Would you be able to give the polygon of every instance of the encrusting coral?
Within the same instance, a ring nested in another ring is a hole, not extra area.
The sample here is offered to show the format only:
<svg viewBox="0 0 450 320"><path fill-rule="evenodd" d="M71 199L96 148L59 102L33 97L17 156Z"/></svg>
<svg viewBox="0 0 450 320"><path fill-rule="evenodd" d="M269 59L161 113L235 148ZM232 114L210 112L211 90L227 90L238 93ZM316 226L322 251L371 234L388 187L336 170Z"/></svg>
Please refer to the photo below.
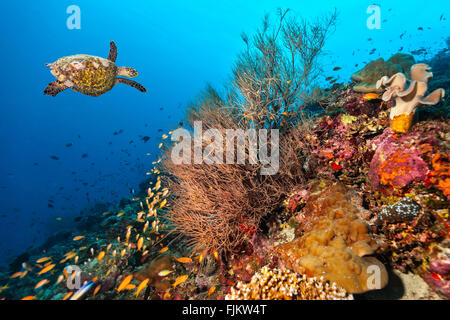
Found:
<svg viewBox="0 0 450 320"><path fill-rule="evenodd" d="M388 87L381 98L385 101L395 100L394 104L391 108L390 115L391 122L390 126L393 131L403 133L407 132L411 126L414 113L419 105L435 105L445 96L445 90L441 88L435 90L424 98L428 88L427 82L433 75L428 65L422 63L411 66L411 83L406 90L407 78L404 73L397 73L391 77L384 76L376 82L376 88L379 89L383 87Z"/></svg>
<svg viewBox="0 0 450 320"><path fill-rule="evenodd" d="M376 83L381 77L386 75L391 76L400 72L407 73L409 69L415 62L414 57L408 54L397 53L388 60L386 61L382 58L372 61L360 70L351 75L351 80L356 83L352 90L363 93L377 92L380 93L382 92L381 88L377 88Z"/></svg>
<svg viewBox="0 0 450 320"><path fill-rule="evenodd" d="M285 269L270 269L266 266L254 275L249 283L239 281L235 289L233 286L230 293L224 299L231 300L348 300L353 299L353 296L348 294L343 288L337 286L336 283L330 283L322 278L308 277L290 271Z"/></svg>
<svg viewBox="0 0 450 320"><path fill-rule="evenodd" d="M290 269L298 273L316 276L322 276L327 280L335 282L349 293L361 293L369 290L382 288L388 283L388 277L387 272L383 264L375 258L367 256L374 254L378 246L368 233L368 226L364 221L359 219L359 210L351 201L350 195L342 184L329 181L319 181L312 186L308 202L304 209L306 218L301 228L304 234L290 242L276 247L274 251L286 265ZM374 269L376 274L374 279Z"/></svg>

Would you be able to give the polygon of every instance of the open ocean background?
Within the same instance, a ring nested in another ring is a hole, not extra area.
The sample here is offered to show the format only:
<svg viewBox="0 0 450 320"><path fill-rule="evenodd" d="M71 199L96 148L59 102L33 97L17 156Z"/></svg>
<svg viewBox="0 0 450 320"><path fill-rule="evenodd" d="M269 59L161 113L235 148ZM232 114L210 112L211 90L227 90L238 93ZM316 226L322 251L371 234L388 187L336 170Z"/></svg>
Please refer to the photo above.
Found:
<svg viewBox="0 0 450 320"><path fill-rule="evenodd" d="M404 54L425 47L428 56L414 56L418 62L445 47L445 40L449 37L450 1L365 1L361 0L333 1L266 0L188 1L78 1L11 1L3 3L0 18L1 51L0 114L0 266L6 266L10 260L30 247L39 245L57 231L74 229L74 220L81 211L98 203L113 204L130 195L130 188L137 188L156 158L161 135L178 126L187 105L207 83L219 87L227 81L237 54L244 48L241 31L251 35L259 27L266 12L275 18L277 8L291 8L291 15L307 18L314 18L337 8L339 14L337 28L327 42L323 59L324 78L330 75L335 66L343 67L338 72L340 82L349 82L351 74L378 57L388 58L402 47ZM45 64L64 56L81 53L107 57L111 39L118 47L117 65L136 68L140 75L135 79L149 90L144 94L128 86L118 84L109 92L95 99L67 89L56 97L44 96L43 89L54 79ZM366 22L369 16L366 10L371 3L381 7L381 29L367 29ZM72 4L81 8L81 30L68 30L66 22L70 15L65 11ZM147 143L141 140L145 136L151 137ZM376 53L368 55L374 47Z"/></svg>

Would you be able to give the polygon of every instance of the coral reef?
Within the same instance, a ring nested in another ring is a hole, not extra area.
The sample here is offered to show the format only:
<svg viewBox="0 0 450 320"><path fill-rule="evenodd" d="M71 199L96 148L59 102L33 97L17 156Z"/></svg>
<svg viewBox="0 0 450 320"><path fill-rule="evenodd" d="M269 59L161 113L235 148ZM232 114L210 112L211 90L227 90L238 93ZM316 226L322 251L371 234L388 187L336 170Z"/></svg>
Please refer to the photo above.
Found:
<svg viewBox="0 0 450 320"><path fill-rule="evenodd" d="M379 220L383 221L396 222L409 221L417 217L421 211L421 206L416 202L412 199L408 197L404 197L399 201L382 209L378 216Z"/></svg>
<svg viewBox="0 0 450 320"><path fill-rule="evenodd" d="M352 295L347 293L344 289L339 287L334 283L331 284L321 278L303 276L288 270L274 269L270 269L266 266L252 276L250 283L238 282L236 286L231 288L231 292L226 295L225 299L230 300L346 300L353 299Z"/></svg>
<svg viewBox="0 0 450 320"><path fill-rule="evenodd" d="M445 90L441 88L435 90L425 97L428 88L427 84L429 79L433 76L428 65L424 64L414 64L411 68L411 82L407 90L406 88L407 80L405 73L397 73L390 77L384 76L376 82L376 88L379 89L383 87L388 87L381 98L385 101L395 100L395 102L390 111L391 129L396 132L405 133L410 129L416 108L420 105L435 105L445 96Z"/></svg>
<svg viewBox="0 0 450 320"><path fill-rule="evenodd" d="M416 147L416 142L418 138L416 133L398 139L391 129L386 129L383 134L373 139L370 144L377 147L371 162L369 174L373 187L377 188L380 184L384 185L388 185L395 188L401 188L406 186L413 181L424 181L429 170L425 161L420 157L421 153Z"/></svg>
<svg viewBox="0 0 450 320"><path fill-rule="evenodd" d="M353 205L345 189L341 184L328 181L321 181L315 183L311 190L307 205L303 210L306 218L301 226L303 235L286 244L276 247L275 252L286 264L286 266L296 272L308 275L321 276L328 280L336 283L350 293L359 293L374 289L379 289L385 286L388 280L387 272L383 264L373 257L367 255L373 255L378 246L370 237L367 224L357 217L358 208ZM370 278L372 269L376 269L378 273L377 284L373 284Z"/></svg>
<svg viewBox="0 0 450 320"><path fill-rule="evenodd" d="M399 189L405 189L413 186L422 185L426 187L435 187L442 192L447 198L449 190L448 188L450 173L450 167L448 157L445 150L448 149L448 141L444 133L448 130L448 124L442 123L431 122L415 126L415 130L409 132L401 135L398 135L389 128L385 130L382 134L367 142L370 148L375 151L371 160L368 175L372 188L377 189L384 186L400 191Z"/></svg>
<svg viewBox="0 0 450 320"><path fill-rule="evenodd" d="M432 247L431 253L430 262L423 274L423 278L433 290L444 298L448 300L450 299L450 239L446 239L439 245Z"/></svg>
<svg viewBox="0 0 450 320"><path fill-rule="evenodd" d="M376 86L377 81L383 76L387 75L390 76L400 72L404 73L408 73L410 68L415 62L414 57L407 54L397 53L388 60L386 61L382 58L372 61L360 70L352 74L351 79L356 85L352 88L356 92L361 92L365 93L376 92L382 93L381 89Z"/></svg>

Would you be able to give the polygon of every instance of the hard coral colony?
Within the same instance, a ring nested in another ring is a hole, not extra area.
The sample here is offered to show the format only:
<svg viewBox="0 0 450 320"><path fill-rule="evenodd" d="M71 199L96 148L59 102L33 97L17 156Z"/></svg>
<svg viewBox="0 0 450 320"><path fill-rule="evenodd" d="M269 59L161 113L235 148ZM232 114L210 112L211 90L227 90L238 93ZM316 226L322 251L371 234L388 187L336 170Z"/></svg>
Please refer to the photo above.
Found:
<svg viewBox="0 0 450 320"><path fill-rule="evenodd" d="M418 298L437 297L450 299L450 218L448 210L450 202L450 125L445 117L426 117L414 124L413 117L420 104L447 108L442 87L426 95L432 75L426 63L416 63L412 55L397 53L386 61L379 57L352 75L352 84L346 86L333 80L333 86L313 92L310 88L320 70L316 60L322 51L324 40L336 22L335 13L316 23L284 19L289 11L281 11L275 25L266 19L262 28L253 39L243 35L247 48L238 59L225 98L209 85L188 109L187 126L202 120L202 129L239 130L272 128L280 131L280 169L275 175L260 175L260 164L176 164L170 157L176 146L165 141L173 132L162 134L161 154L137 192L106 210L97 209L82 231L63 233L40 248L31 249L16 259L7 275L0 274L0 296L9 299L164 299L242 299L325 300L371 298L371 294L378 294L387 299L392 291L415 291L415 286L426 286L427 290ZM94 92L82 90L78 83L64 85L80 92L97 96L112 88L120 71L115 69L115 47L112 42L108 67L115 71L100 80L109 82ZM50 86L48 93L55 95L64 88L59 82ZM413 286L404 290L389 277L407 279L401 286ZM79 62L91 69L92 57L83 57ZM237 140L232 149L233 159L238 156ZM79 280L77 289L65 285ZM247 161L251 156L247 150L242 155Z"/></svg>

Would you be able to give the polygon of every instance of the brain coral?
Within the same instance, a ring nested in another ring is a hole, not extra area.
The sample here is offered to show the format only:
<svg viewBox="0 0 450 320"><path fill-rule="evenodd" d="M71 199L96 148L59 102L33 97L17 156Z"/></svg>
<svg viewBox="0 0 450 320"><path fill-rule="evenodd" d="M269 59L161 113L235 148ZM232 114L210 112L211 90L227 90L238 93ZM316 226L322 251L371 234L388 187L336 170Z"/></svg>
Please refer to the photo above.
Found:
<svg viewBox="0 0 450 320"><path fill-rule="evenodd" d="M409 73L410 68L415 62L414 57L408 54L397 53L388 60L386 61L382 58L372 61L363 68L352 75L351 80L356 83L353 89L354 91L366 93L371 92L376 92L380 93L384 90L376 87L377 80L386 75L391 76L397 73Z"/></svg>
<svg viewBox="0 0 450 320"><path fill-rule="evenodd" d="M225 298L228 300L344 300L353 299L353 296L348 294L343 288L338 287L335 283L331 284L327 281L313 277L308 279L305 275L300 275L285 269L270 269L266 266L254 275L249 283L238 282L237 288L232 287L230 292Z"/></svg>
<svg viewBox="0 0 450 320"><path fill-rule="evenodd" d="M315 276L322 276L327 280L336 283L350 293L361 293L369 290L382 288L387 284L388 280L387 272L383 264L375 258L367 256L373 254L378 246L370 237L367 224L358 218L358 208L352 204L348 193L343 185L327 181L323 181L312 187L310 196L305 209L305 215L308 222L303 228L304 233L292 241L274 248L275 252L285 262L287 267L298 273Z"/></svg>

